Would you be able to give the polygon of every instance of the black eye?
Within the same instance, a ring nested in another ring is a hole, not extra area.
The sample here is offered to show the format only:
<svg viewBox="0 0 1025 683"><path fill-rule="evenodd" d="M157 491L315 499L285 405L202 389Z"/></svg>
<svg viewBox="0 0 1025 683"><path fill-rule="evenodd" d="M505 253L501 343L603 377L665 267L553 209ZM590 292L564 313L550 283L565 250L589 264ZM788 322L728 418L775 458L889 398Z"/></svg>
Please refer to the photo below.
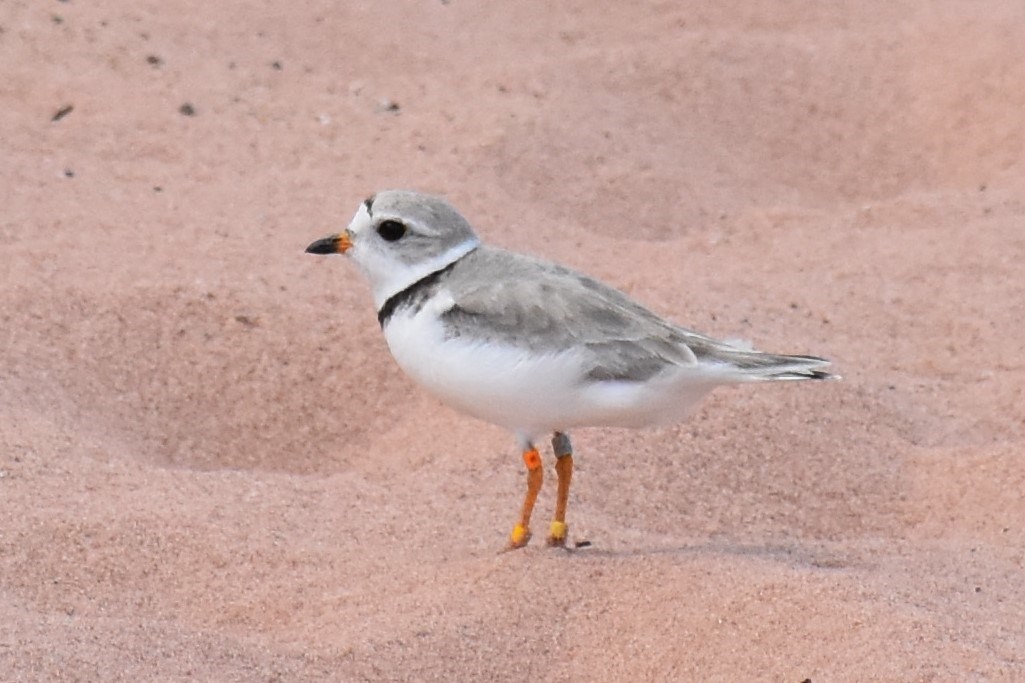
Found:
<svg viewBox="0 0 1025 683"><path fill-rule="evenodd" d="M384 220L377 227L378 234L386 241L393 242L403 237L407 229L403 223L393 220Z"/></svg>

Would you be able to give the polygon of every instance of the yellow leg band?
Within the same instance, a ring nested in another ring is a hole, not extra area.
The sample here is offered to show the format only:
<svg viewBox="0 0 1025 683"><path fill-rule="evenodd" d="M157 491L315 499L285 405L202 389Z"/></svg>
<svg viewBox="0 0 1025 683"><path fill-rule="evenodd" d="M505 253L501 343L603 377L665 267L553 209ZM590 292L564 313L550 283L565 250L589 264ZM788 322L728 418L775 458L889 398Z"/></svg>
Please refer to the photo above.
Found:
<svg viewBox="0 0 1025 683"><path fill-rule="evenodd" d="M556 521L552 521L550 525L550 539L559 540L565 539L567 532L567 526L564 522Z"/></svg>
<svg viewBox="0 0 1025 683"><path fill-rule="evenodd" d="M529 535L527 528L520 524L516 524L510 536L510 542L514 545L520 545L526 542Z"/></svg>

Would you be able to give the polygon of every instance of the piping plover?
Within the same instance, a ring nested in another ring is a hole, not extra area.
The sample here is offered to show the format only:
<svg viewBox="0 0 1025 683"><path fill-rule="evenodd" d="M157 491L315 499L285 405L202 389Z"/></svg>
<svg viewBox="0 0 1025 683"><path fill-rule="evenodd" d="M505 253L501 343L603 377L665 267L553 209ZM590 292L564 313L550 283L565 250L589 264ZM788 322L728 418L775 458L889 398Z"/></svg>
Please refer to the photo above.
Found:
<svg viewBox="0 0 1025 683"><path fill-rule="evenodd" d="M482 244L467 220L442 198L408 191L389 190L365 199L345 231L313 242L305 251L316 254L342 253L352 257L369 281L382 330L394 358L407 374L446 403L477 418L508 428L517 436L528 472L528 485L520 517L509 538L509 548L524 547L530 538L530 518L544 473L535 442L551 433L558 481L555 515L549 529L549 545L564 546L567 533L565 515L573 463L568 429L589 426L640 427L679 421L701 397L718 385L775 380L817 380L835 377L824 370L830 362L814 356L766 354L714 339L666 321L612 287L562 266Z"/></svg>

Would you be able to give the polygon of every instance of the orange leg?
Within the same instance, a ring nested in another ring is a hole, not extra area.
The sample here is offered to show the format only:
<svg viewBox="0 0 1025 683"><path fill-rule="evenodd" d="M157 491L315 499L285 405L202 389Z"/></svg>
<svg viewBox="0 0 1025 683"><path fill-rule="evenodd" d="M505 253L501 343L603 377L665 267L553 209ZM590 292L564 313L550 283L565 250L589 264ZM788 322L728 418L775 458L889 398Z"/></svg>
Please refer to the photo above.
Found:
<svg viewBox="0 0 1025 683"><path fill-rule="evenodd" d="M556 457L556 469L558 477L558 486L554 518L550 526L548 541L549 546L561 547L565 546L568 527L565 522L569 491L573 467L572 449L570 441L566 434L556 431L551 440Z"/></svg>
<svg viewBox="0 0 1025 683"><path fill-rule="evenodd" d="M514 528L510 536L508 548L513 549L524 547L529 541L531 534L529 526L530 520L535 503L543 481L543 470L541 458L537 450L532 445L523 454L523 459L528 471L527 490L521 513L520 521Z"/></svg>

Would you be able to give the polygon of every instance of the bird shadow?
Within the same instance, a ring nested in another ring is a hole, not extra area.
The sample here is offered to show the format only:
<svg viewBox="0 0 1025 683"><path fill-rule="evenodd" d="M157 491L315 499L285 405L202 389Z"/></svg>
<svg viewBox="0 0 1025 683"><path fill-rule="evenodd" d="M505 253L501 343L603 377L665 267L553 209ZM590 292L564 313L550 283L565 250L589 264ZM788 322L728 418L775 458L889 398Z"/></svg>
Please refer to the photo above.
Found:
<svg viewBox="0 0 1025 683"><path fill-rule="evenodd" d="M562 552L568 557L581 559L594 558L617 559L655 557L702 558L718 556L741 557L812 568L818 570L836 571L855 568L864 563L854 556L854 550L849 547L840 547L823 542L803 543L755 543L723 539L706 541L690 544L603 548L590 541L581 541L561 549L553 549L553 552Z"/></svg>

